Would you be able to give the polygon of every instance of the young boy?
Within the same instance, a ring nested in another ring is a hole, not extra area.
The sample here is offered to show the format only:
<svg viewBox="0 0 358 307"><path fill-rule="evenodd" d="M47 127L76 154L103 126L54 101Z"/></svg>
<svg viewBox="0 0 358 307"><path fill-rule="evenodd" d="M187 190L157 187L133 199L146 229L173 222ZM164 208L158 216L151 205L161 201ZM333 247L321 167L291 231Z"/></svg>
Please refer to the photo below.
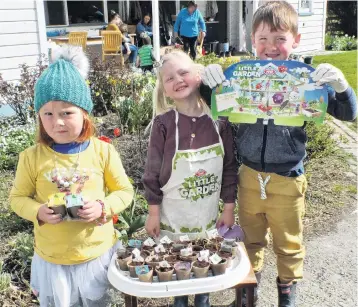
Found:
<svg viewBox="0 0 358 307"><path fill-rule="evenodd" d="M264 258L264 249L268 243L268 228L271 229L274 251L277 257L277 267L278 273L277 282L279 307L295 307L296 281L303 278L303 262L305 252L302 235L304 210L305 210L304 198L307 186L307 182L304 174L303 161L306 155L305 145L307 138L304 127L289 127L275 125L271 119L266 125L261 119L255 124L242 124L238 126L236 138L237 153L242 159L243 163L239 171L239 186L238 195L240 224L243 228L246 236L245 243L251 263L259 281ZM301 36L298 32L298 15L294 8L285 1L272 1L262 5L254 14L251 39L260 60L287 60L291 52L299 45ZM356 116L356 97L352 89L348 84L341 71L329 64L321 64L311 75L312 79L319 84L327 84L329 91L328 113L340 120L353 120ZM215 64L207 67L202 78L204 83L212 88L221 83L225 80L221 67Z"/></svg>
<svg viewBox="0 0 358 307"><path fill-rule="evenodd" d="M152 71L153 67L153 63L155 60L155 58L153 54L153 47L151 44L151 40L149 36L145 37L143 37L142 40L144 45L139 49L138 53L139 57L137 59L137 67L140 67L144 72L148 71Z"/></svg>

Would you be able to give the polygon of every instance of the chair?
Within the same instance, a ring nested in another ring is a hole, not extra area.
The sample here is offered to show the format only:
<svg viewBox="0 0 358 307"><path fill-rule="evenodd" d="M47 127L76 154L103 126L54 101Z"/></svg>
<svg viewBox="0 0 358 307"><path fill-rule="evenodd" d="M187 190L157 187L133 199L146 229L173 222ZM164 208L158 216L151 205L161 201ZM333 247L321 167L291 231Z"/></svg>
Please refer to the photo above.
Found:
<svg viewBox="0 0 358 307"><path fill-rule="evenodd" d="M68 44L70 45L81 46L84 52L86 51L87 41L87 32L70 32L69 35L69 40Z"/></svg>
<svg viewBox="0 0 358 307"><path fill-rule="evenodd" d="M122 68L124 65L124 59L121 48L122 44L122 33L119 31L103 31L101 32L102 38L102 61L105 61L105 57L108 56L119 56L120 58L120 64Z"/></svg>

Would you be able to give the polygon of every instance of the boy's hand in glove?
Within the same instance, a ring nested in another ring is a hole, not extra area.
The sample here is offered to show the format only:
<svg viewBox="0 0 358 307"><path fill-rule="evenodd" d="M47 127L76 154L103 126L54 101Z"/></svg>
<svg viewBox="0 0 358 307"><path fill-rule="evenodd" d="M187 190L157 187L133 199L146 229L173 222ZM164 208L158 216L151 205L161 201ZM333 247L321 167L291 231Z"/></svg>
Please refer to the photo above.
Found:
<svg viewBox="0 0 358 307"><path fill-rule="evenodd" d="M322 64L318 65L315 71L310 74L311 77L313 81L317 83L317 85L327 84L331 86L337 93L341 93L347 90L349 86L349 85L342 72L337 68L329 64Z"/></svg>

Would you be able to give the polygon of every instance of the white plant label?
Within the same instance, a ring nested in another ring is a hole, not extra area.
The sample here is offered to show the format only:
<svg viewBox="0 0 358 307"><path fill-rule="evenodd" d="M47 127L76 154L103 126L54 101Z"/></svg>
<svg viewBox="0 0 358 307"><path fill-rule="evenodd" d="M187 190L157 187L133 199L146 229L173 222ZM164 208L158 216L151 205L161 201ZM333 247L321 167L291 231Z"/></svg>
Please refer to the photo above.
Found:
<svg viewBox="0 0 358 307"><path fill-rule="evenodd" d="M185 236L180 236L179 238L180 242L187 242L191 240L189 238L188 235L183 235Z"/></svg>
<svg viewBox="0 0 358 307"><path fill-rule="evenodd" d="M143 244L146 246L150 246L151 247L155 245L156 244L152 238L149 238L145 240Z"/></svg>
<svg viewBox="0 0 358 307"><path fill-rule="evenodd" d="M154 247L155 252L158 253L165 252L165 249L163 245L161 244L157 245L159 246Z"/></svg>
<svg viewBox="0 0 358 307"><path fill-rule="evenodd" d="M219 236L219 234L216 228L209 230L206 231L206 233L209 239L211 239Z"/></svg>
<svg viewBox="0 0 358 307"><path fill-rule="evenodd" d="M173 240L172 242L168 236L164 236L164 237L160 239L160 243L165 244L169 244L173 242Z"/></svg>
<svg viewBox="0 0 358 307"><path fill-rule="evenodd" d="M213 264L217 264L221 262L222 260L222 259L219 255L215 254L214 254L209 258L210 260Z"/></svg>
<svg viewBox="0 0 358 307"><path fill-rule="evenodd" d="M140 250L136 248L134 249L133 249L132 253L136 258L140 256Z"/></svg>
<svg viewBox="0 0 358 307"><path fill-rule="evenodd" d="M190 247L182 249L181 250L180 252L181 256L187 257L185 256L189 256L193 254L192 248Z"/></svg>
<svg viewBox="0 0 358 307"><path fill-rule="evenodd" d="M166 261L161 261L159 264L160 267L163 268L168 268L172 266Z"/></svg>
<svg viewBox="0 0 358 307"><path fill-rule="evenodd" d="M210 251L208 250L202 250L204 251L200 251L200 256L198 258L199 261L203 261L208 262L209 257L210 253Z"/></svg>

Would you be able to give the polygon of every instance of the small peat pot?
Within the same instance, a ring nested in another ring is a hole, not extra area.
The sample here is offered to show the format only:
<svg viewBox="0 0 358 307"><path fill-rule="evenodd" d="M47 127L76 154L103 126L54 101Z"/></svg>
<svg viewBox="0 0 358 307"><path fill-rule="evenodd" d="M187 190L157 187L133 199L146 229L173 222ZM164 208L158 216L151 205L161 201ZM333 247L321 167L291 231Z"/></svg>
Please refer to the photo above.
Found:
<svg viewBox="0 0 358 307"><path fill-rule="evenodd" d="M223 258L219 263L215 264L211 263L210 265L214 276L221 275L225 273L227 266L227 259Z"/></svg>
<svg viewBox="0 0 358 307"><path fill-rule="evenodd" d="M129 273L130 271L130 277L134 278L138 277L136 271L136 267L141 266L143 266L144 262L140 262L132 261L128 263Z"/></svg>
<svg viewBox="0 0 358 307"><path fill-rule="evenodd" d="M126 251L124 252L117 252L117 258L115 262L117 267L118 268L123 271L128 271L128 263L131 262L132 258L132 254L130 252Z"/></svg>
<svg viewBox="0 0 358 307"><path fill-rule="evenodd" d="M192 269L196 278L204 278L208 276L209 266L210 268L210 263L205 261L195 261L193 264Z"/></svg>
<svg viewBox="0 0 358 307"><path fill-rule="evenodd" d="M74 206L67 208L67 212L69 216L73 219L78 219L82 218L78 215L78 210L83 208L81 207L83 206Z"/></svg>
<svg viewBox="0 0 358 307"><path fill-rule="evenodd" d="M217 254L222 258L223 258L227 260L227 267L230 267L232 263L232 252L230 251L231 252L220 250Z"/></svg>
<svg viewBox="0 0 358 307"><path fill-rule="evenodd" d="M141 282L152 282L153 280L153 268L147 265L142 265L144 266L137 266L135 267L136 273L138 277Z"/></svg>
<svg viewBox="0 0 358 307"><path fill-rule="evenodd" d="M54 214L60 214L63 219L67 214L66 207L65 205L61 205L59 206L53 206L48 208L51 209L54 211Z"/></svg>
<svg viewBox="0 0 358 307"><path fill-rule="evenodd" d="M166 255L165 257L164 255L164 260L168 262L169 264L173 266L176 263L180 261L180 256L178 255Z"/></svg>
<svg viewBox="0 0 358 307"><path fill-rule="evenodd" d="M174 269L172 266L166 267L162 267L158 266L156 268L156 272L160 283L161 282L165 282L172 281L173 271L174 273Z"/></svg>
<svg viewBox="0 0 358 307"><path fill-rule="evenodd" d="M192 267L190 262L176 262L178 263L174 264L174 268L176 275L177 280L185 280L190 279L190 275Z"/></svg>

